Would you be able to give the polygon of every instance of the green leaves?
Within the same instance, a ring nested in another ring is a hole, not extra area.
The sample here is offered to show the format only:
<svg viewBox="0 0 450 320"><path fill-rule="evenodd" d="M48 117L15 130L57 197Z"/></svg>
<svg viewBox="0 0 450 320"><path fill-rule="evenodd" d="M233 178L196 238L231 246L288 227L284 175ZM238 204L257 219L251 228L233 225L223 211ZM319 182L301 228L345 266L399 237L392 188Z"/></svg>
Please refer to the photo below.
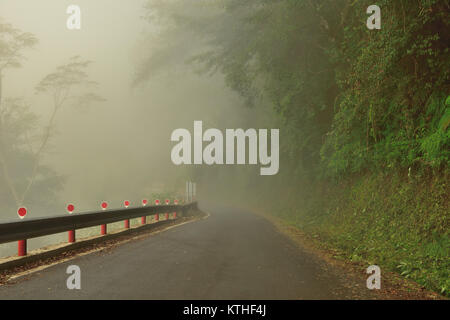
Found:
<svg viewBox="0 0 450 320"><path fill-rule="evenodd" d="M367 3L353 0L320 0L316 1L296 0L267 1L263 0L239 1L234 0L188 1L175 0L167 2L150 0L147 7L147 15L152 22L159 21L160 41L149 39L152 51L146 57L137 79L144 82L165 65L172 66L181 61L189 61L206 73L220 72L224 75L227 86L239 93L248 106L258 107L262 103L270 102L277 117L274 121L284 123L284 137L281 147L287 157L298 164L292 171L315 176L341 177L366 170L384 170L388 168L407 168L413 165L438 166L446 162L446 131L450 124L449 115L443 108L442 96L448 97L450 61L445 30L450 28L445 2L424 0L414 2L381 0L377 3L382 9L382 29L374 32L367 29L365 23ZM443 134L436 131L438 123Z"/></svg>
<svg viewBox="0 0 450 320"><path fill-rule="evenodd" d="M441 131L446 132L450 125L450 96L448 96L446 102L446 108L444 114L439 122L439 127Z"/></svg>
<svg viewBox="0 0 450 320"><path fill-rule="evenodd" d="M446 36L444 30L448 29L448 16L435 14L446 6L440 1L420 1L406 5L402 2L380 1L383 12L383 26L380 32L374 33L359 27L360 21L355 13L363 10L364 3L354 3L352 8L356 11L347 15L346 26L341 29L342 34L341 41L333 52L333 60L349 62L339 68L337 82L340 86L339 107L334 113L333 128L327 136L322 159L328 168L333 168L328 175L342 174L369 169L373 171L378 168L397 167L407 168L418 161L425 166L438 166L447 162L448 137L441 132L448 127L448 116L443 115L442 96L448 96L449 70L450 60L444 40ZM355 161L355 148L347 148L348 144L366 146L366 156L363 163ZM438 120L441 133L436 132ZM343 135L348 135L347 140L339 137Z"/></svg>

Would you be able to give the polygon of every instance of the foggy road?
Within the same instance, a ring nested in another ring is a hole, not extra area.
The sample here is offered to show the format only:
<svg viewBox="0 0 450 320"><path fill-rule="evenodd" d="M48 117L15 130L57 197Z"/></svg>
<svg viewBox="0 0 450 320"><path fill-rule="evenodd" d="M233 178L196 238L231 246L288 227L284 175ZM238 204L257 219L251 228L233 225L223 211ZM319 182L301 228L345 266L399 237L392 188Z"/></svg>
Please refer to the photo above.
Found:
<svg viewBox="0 0 450 320"><path fill-rule="evenodd" d="M140 240L129 242L109 250L85 255L31 274L23 278L15 279L16 283L0 286L0 299L338 299L354 297L354 292L346 287L342 278L316 258L298 248L290 240L280 233L266 220L253 214L231 209L207 210L211 214L208 218L179 226ZM68 265L78 265L81 270L81 290L68 290L65 282L69 276L66 272ZM369 290L361 288L362 293Z"/></svg>

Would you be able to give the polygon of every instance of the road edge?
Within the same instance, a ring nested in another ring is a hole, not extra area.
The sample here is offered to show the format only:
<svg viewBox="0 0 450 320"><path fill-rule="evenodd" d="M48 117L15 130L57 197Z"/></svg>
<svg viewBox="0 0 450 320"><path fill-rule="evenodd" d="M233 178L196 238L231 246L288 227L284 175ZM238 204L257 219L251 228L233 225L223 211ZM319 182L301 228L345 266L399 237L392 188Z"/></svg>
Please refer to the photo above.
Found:
<svg viewBox="0 0 450 320"><path fill-rule="evenodd" d="M362 262L354 262L344 258L339 251L320 241L309 236L301 230L296 227L291 225L282 219L271 214L257 210L245 208L253 213L265 219L275 227L277 231L289 238L298 246L302 249L316 256L328 264L339 269L348 275L356 277L365 283L367 278L366 269L369 265ZM382 273L382 289L375 292L380 300L447 300L445 297L437 293L426 289L422 286L412 280L406 279L393 272L386 271Z"/></svg>

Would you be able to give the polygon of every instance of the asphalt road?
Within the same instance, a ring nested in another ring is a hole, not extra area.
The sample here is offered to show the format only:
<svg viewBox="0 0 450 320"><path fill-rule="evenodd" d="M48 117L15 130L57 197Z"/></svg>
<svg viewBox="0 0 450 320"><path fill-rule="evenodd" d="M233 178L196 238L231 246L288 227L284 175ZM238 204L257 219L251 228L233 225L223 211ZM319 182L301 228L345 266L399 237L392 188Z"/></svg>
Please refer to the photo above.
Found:
<svg viewBox="0 0 450 320"><path fill-rule="evenodd" d="M17 279L14 283L0 286L0 299L329 299L364 298L368 290L364 288L365 283L355 284L349 284L346 278L314 256L301 250L289 239L275 230L273 226L263 218L249 213L231 209L211 209L209 218L182 225L142 239L126 243L105 252L99 252L79 257ZM66 272L68 265L78 265L81 270L81 290L67 290L66 281L69 276Z"/></svg>

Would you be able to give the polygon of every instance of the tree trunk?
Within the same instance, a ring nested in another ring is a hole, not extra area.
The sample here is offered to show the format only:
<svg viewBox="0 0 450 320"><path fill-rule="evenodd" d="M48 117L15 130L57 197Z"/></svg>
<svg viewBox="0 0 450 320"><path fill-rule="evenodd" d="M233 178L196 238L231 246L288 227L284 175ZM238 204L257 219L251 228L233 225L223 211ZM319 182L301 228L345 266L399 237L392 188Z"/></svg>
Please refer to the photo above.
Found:
<svg viewBox="0 0 450 320"><path fill-rule="evenodd" d="M3 177L14 199L17 206L21 205L17 191L14 186L13 182L9 174L9 170L5 154L4 136L3 131L3 121L1 113L2 113L2 73L0 69L0 164L2 168Z"/></svg>

